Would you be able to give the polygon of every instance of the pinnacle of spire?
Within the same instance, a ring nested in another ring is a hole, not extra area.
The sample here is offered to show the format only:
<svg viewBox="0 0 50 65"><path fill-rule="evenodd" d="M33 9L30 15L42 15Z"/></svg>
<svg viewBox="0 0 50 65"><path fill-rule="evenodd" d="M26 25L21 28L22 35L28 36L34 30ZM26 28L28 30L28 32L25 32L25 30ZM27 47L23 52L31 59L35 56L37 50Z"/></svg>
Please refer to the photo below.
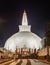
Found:
<svg viewBox="0 0 50 65"><path fill-rule="evenodd" d="M22 25L28 25L27 15L25 9L24 11L22 21Z"/></svg>

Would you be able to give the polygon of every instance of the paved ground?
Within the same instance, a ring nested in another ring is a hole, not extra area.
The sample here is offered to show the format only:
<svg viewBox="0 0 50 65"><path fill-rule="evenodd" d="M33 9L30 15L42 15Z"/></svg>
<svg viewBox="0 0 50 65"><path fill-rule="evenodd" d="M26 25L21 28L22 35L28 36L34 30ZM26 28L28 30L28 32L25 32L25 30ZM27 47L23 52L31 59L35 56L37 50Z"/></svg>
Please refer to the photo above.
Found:
<svg viewBox="0 0 50 65"><path fill-rule="evenodd" d="M3 60L0 60L0 65L50 65L43 62L38 61L40 60L30 59L16 59L18 60L11 59L13 60L8 60L3 62Z"/></svg>

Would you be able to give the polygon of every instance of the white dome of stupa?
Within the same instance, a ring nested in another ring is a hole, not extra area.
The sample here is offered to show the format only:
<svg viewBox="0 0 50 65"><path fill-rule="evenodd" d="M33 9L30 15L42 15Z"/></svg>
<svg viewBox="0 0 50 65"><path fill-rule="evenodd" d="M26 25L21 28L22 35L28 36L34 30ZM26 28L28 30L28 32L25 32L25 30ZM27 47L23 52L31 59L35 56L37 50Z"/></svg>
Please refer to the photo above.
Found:
<svg viewBox="0 0 50 65"><path fill-rule="evenodd" d="M5 49L12 51L13 53L16 49L17 48L24 48L24 47L33 49L36 48L37 49L42 48L41 40L42 40L39 36L31 32L31 25L28 25L27 16L26 17L26 13L25 10L23 14L22 25L19 25L19 32L16 33L9 38L8 39L5 43L4 48L7 48Z"/></svg>

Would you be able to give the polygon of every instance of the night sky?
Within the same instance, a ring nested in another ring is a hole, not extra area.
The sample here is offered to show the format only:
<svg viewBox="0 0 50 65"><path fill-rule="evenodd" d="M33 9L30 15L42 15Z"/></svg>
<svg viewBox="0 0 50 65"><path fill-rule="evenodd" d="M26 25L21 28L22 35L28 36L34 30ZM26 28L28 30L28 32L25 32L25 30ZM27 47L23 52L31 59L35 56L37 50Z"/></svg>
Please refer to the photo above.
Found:
<svg viewBox="0 0 50 65"><path fill-rule="evenodd" d="M37 0L33 1L35 0L30 1L32 0L28 1L30 0L22 0L24 1L20 0L14 0L8 1L10 0L6 1L4 0L1 2L0 0L0 47L4 46L6 40L12 35L17 32L18 32L19 28L18 29L18 25L21 25L22 21L22 16L25 9L26 11L29 25L33 26L32 27L31 31L32 29L32 33L33 32L38 35L42 38L45 37L46 27L48 22L50 22L50 16L48 4L48 0L44 0L46 1L42 0L38 1L39 0L35 1Z"/></svg>

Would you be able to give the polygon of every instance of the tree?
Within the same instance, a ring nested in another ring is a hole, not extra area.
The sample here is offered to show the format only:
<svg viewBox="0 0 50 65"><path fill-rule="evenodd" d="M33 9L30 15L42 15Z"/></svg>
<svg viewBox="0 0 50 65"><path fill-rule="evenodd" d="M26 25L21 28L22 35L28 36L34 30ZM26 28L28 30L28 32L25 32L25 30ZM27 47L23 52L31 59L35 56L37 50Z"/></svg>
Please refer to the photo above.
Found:
<svg viewBox="0 0 50 65"><path fill-rule="evenodd" d="M47 60L49 60L49 52L50 40L50 23L48 23L46 34L46 40L47 52Z"/></svg>

